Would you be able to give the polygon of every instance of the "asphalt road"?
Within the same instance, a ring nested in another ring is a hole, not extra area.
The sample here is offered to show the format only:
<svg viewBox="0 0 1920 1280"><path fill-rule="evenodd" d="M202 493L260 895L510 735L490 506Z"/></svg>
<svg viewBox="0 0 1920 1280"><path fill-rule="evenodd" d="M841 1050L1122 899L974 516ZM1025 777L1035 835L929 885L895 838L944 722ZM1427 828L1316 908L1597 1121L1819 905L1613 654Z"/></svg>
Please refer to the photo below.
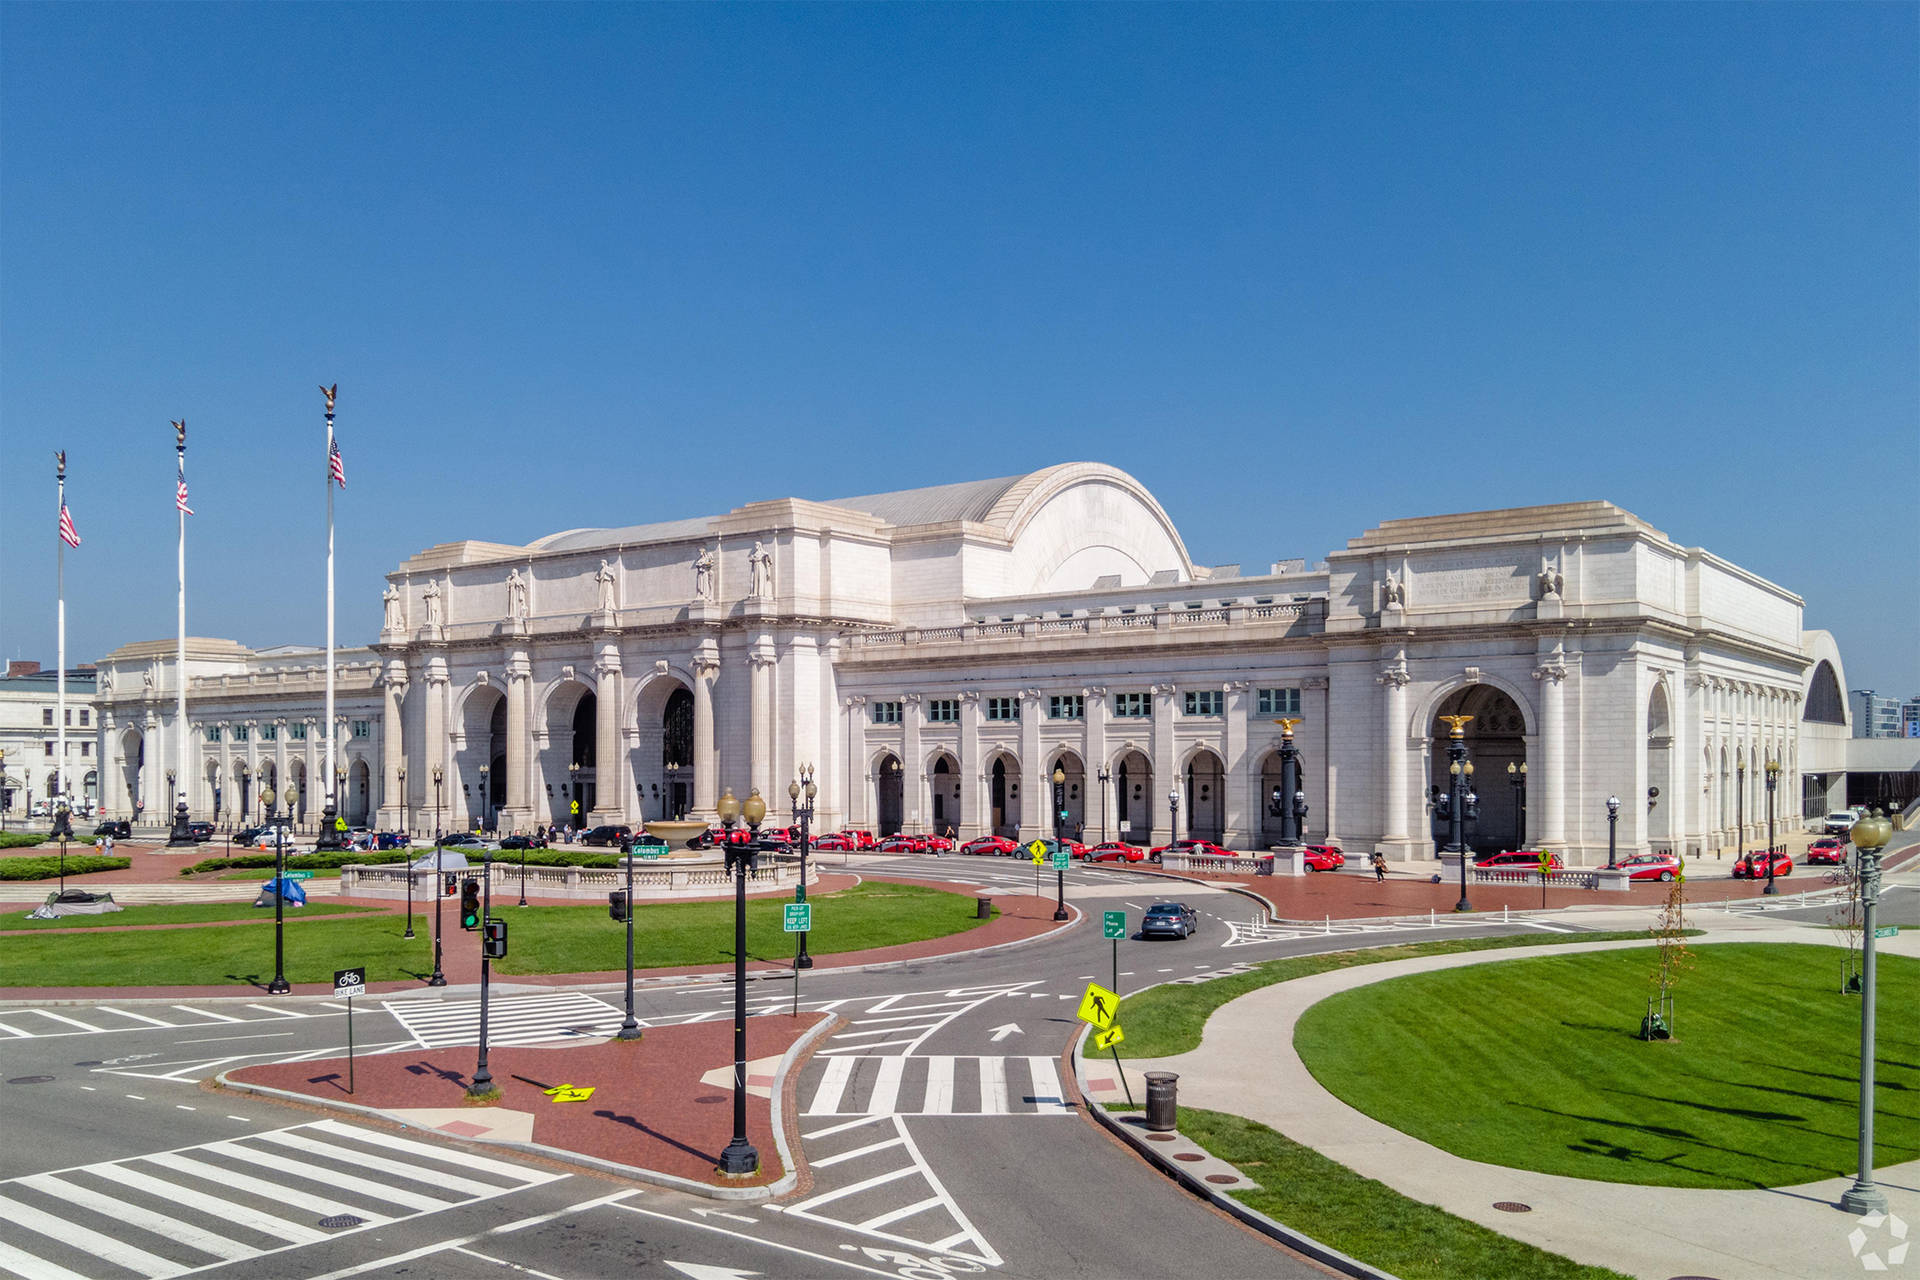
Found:
<svg viewBox="0 0 1920 1280"><path fill-rule="evenodd" d="M847 1019L801 1074L800 1127L815 1184L780 1204L744 1208L385 1131L198 1086L233 1065L344 1053L345 1012L331 1000L112 1001L40 1010L0 1009L0 1090L0 1273L39 1277L207 1274L268 1277L378 1275L599 1277L886 1276L1159 1277L1192 1272L1218 1279L1326 1274L1176 1189L1064 1100L1059 1061L1089 979L1127 991L1277 956L1423 938L1525 931L1485 918L1397 929L1269 930L1252 927L1253 904L1233 894L1078 866L1069 874L1068 901L1089 917L1062 936L1002 950L860 972L813 970L803 976L799 1004ZM361 1053L471 1041L472 991L422 992L356 1003L355 1036ZM533 1038L619 1023L620 988L561 991L495 982L493 1022ZM1124 908L1135 927L1146 905L1174 895L1198 908L1201 928L1191 940L1121 942L1117 959L1100 932L1100 911ZM867 861L875 870L1031 892L1032 868L1009 860L952 857ZM635 1010L647 1026L727 1017L732 988L706 982L642 985ZM789 1008L793 987L786 978L753 983L755 1008ZM360 1220L320 1227L341 1211Z"/></svg>

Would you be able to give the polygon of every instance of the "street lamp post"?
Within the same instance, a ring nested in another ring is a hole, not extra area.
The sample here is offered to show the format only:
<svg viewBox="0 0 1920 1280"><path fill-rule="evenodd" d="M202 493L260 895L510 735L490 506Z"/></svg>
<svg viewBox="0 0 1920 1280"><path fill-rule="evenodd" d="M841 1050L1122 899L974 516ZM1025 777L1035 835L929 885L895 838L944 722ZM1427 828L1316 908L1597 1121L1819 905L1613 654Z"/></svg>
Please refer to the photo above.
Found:
<svg viewBox="0 0 1920 1280"><path fill-rule="evenodd" d="M750 829L756 832L766 807L756 788L742 805L727 789L716 806L728 837L726 848L727 869L735 879L734 980L734 1081L732 1138L720 1156L719 1171L726 1176L749 1177L759 1169L759 1153L747 1139L746 1045L746 881L752 857L751 844L735 846L731 838L735 820L744 817Z"/></svg>
<svg viewBox="0 0 1920 1280"><path fill-rule="evenodd" d="M634 842L630 836L623 837L620 844L625 868L625 958L626 972L625 995L625 1016L616 1036L618 1040L638 1040L643 1036L634 1011L634 917L633 876Z"/></svg>
<svg viewBox="0 0 1920 1280"><path fill-rule="evenodd" d="M807 878L811 823L817 789L814 779L814 766L810 763L804 763L799 766L797 779L789 784L788 791L796 824L800 827L800 877L795 896L796 903L804 904L807 900ZM795 969L810 969L814 962L808 952L808 931L799 931Z"/></svg>
<svg viewBox="0 0 1920 1280"><path fill-rule="evenodd" d="M669 820L673 819L673 794L678 772L681 766L676 760L665 763L666 783L663 789L662 802L662 820Z"/></svg>
<svg viewBox="0 0 1920 1280"><path fill-rule="evenodd" d="M1057 906L1052 918L1056 921L1065 921L1070 917L1064 905L1064 867L1059 864L1057 857L1064 850L1063 835L1066 812L1065 799L1065 788L1066 776L1062 766L1057 762L1051 775L1053 794L1053 821L1055 841L1057 889Z"/></svg>
<svg viewBox="0 0 1920 1280"><path fill-rule="evenodd" d="M1468 798L1473 766L1467 758L1467 749L1464 739L1464 726L1474 717L1459 715L1438 717L1451 725L1446 754L1449 760L1447 804L1448 840L1446 851L1456 853L1460 863L1460 897L1453 910L1462 913L1471 911L1467 888L1467 864L1469 860L1465 834Z"/></svg>
<svg viewBox="0 0 1920 1280"><path fill-rule="evenodd" d="M1177 817L1180 798L1178 789L1176 785L1170 787L1167 794L1170 816L1170 825L1168 843L1170 844L1178 838L1178 821Z"/></svg>
<svg viewBox="0 0 1920 1280"><path fill-rule="evenodd" d="M1509 761L1507 772L1515 797L1516 827L1515 850L1522 850L1526 848L1526 791L1528 767L1524 762L1517 765Z"/></svg>
<svg viewBox="0 0 1920 1280"><path fill-rule="evenodd" d="M480 922L481 946L481 981L477 1064L466 1094L472 1098L484 1098L496 1092L488 1063L488 1036L490 969L492 953L487 942L488 923L491 919L491 851L482 850L482 876L483 899Z"/></svg>
<svg viewBox="0 0 1920 1280"><path fill-rule="evenodd" d="M443 843L441 823L442 790L444 778L442 767L435 765L429 770L434 792L435 824L435 860L436 878L433 886L435 903L434 924L434 956L433 971L427 983L430 987L443 987L448 984L442 966L443 904L446 893L444 882Z"/></svg>
<svg viewBox="0 0 1920 1280"><path fill-rule="evenodd" d="M1101 819L1100 832L1100 841L1104 844L1107 840L1107 822L1110 805L1108 788L1112 778L1111 770L1103 764L1096 769L1096 779L1100 786Z"/></svg>
<svg viewBox="0 0 1920 1280"><path fill-rule="evenodd" d="M1616 850L1616 832L1620 803L1618 797L1610 795L1606 802L1609 827L1609 856L1607 869L1612 870L1617 869Z"/></svg>
<svg viewBox="0 0 1920 1280"><path fill-rule="evenodd" d="M167 843L169 848L186 848L195 844L190 827L189 810L184 796L176 787L178 776L174 768L170 767L165 770L168 787L168 809L171 824Z"/></svg>
<svg viewBox="0 0 1920 1280"><path fill-rule="evenodd" d="M484 832L491 833L493 829L492 808L489 786L490 766L483 764L478 767L482 828Z"/></svg>
<svg viewBox="0 0 1920 1280"><path fill-rule="evenodd" d="M1854 1184L1841 1195L1840 1207L1849 1214L1862 1215L1887 1212L1888 1200L1874 1182L1874 1086L1876 974L1875 923L1880 884L1880 854L1891 835L1892 823L1877 809L1854 825L1849 836L1856 849L1863 916L1861 991L1862 995L1858 1137L1859 1170Z"/></svg>
<svg viewBox="0 0 1920 1280"><path fill-rule="evenodd" d="M240 784L240 796L239 817L244 824L247 820L249 812L251 795L250 786L252 779L251 767L243 760L239 766L238 771Z"/></svg>
<svg viewBox="0 0 1920 1280"><path fill-rule="evenodd" d="M1279 845L1288 848L1298 847L1302 842L1301 818L1305 795L1299 785L1298 752L1294 739L1294 730L1300 719L1284 717L1274 720L1282 728L1281 755L1281 782L1271 801L1281 820Z"/></svg>
<svg viewBox="0 0 1920 1280"><path fill-rule="evenodd" d="M1767 881L1763 894L1774 895L1778 893L1775 881L1775 796L1780 766L1777 761L1769 759L1765 765L1765 785L1767 800L1767 864L1768 870Z"/></svg>
<svg viewBox="0 0 1920 1280"><path fill-rule="evenodd" d="M412 939L416 936L413 927L413 894L415 874L409 840L404 846L408 854L406 865L407 921L403 939ZM401 800L401 825L403 839L407 828L406 805L406 782L407 772L405 763L396 766L396 777ZM289 796L289 816L292 809L291 796Z"/></svg>
<svg viewBox="0 0 1920 1280"><path fill-rule="evenodd" d="M268 994L290 994L290 984L284 975L283 917L285 886L284 824L276 812L276 796L272 788L262 790L261 801L266 810L266 820L273 826L275 834L276 872L274 887L275 913L275 975L268 987Z"/></svg>

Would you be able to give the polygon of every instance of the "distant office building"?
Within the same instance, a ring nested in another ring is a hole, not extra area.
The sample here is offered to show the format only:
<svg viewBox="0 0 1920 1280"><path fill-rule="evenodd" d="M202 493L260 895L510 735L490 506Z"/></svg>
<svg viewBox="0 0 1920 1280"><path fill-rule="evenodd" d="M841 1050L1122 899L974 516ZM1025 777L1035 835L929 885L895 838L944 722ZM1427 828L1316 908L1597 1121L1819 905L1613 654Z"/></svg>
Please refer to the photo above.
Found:
<svg viewBox="0 0 1920 1280"><path fill-rule="evenodd" d="M1906 699L1901 705L1900 714L1899 736L1907 738L1920 738L1920 695Z"/></svg>
<svg viewBox="0 0 1920 1280"><path fill-rule="evenodd" d="M1849 695L1851 706L1854 738L1891 738L1904 736L1902 728L1902 705L1899 699L1878 695L1874 690L1852 690Z"/></svg>

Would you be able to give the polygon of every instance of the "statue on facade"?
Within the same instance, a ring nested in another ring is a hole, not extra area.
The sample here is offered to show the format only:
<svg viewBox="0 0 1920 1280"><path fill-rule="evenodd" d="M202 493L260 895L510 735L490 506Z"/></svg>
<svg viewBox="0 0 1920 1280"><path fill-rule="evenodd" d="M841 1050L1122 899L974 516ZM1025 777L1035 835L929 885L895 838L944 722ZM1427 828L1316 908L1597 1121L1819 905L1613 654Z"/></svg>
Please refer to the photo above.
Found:
<svg viewBox="0 0 1920 1280"><path fill-rule="evenodd" d="M155 681L153 668L149 667L142 672L144 694L151 696L155 687Z"/></svg>
<svg viewBox="0 0 1920 1280"><path fill-rule="evenodd" d="M390 583L383 591L382 595L384 606L384 618L383 631L400 631L403 627L400 602L402 592Z"/></svg>
<svg viewBox="0 0 1920 1280"><path fill-rule="evenodd" d="M1537 576L1541 598L1560 597L1563 586L1563 578L1559 571L1550 564L1543 561L1542 567Z"/></svg>
<svg viewBox="0 0 1920 1280"><path fill-rule="evenodd" d="M506 581L507 597L507 617L513 620L525 620L528 615L528 602L527 583L515 567L510 573Z"/></svg>
<svg viewBox="0 0 1920 1280"><path fill-rule="evenodd" d="M616 609L614 590L616 576L609 561L603 559L595 577L598 585L598 602L597 607L600 612L611 613Z"/></svg>
<svg viewBox="0 0 1920 1280"><path fill-rule="evenodd" d="M1384 607L1391 609L1405 608L1406 600L1405 584L1401 581L1393 570L1389 569L1386 574L1386 581L1384 589Z"/></svg>
<svg viewBox="0 0 1920 1280"><path fill-rule="evenodd" d="M714 584L713 580L716 558L712 550L704 547L694 562L695 580L695 600L710 602L714 599Z"/></svg>
<svg viewBox="0 0 1920 1280"><path fill-rule="evenodd" d="M751 571L751 587L750 594L753 598L762 599L771 598L773 594L773 562L771 552L757 539L749 558Z"/></svg>
<svg viewBox="0 0 1920 1280"><path fill-rule="evenodd" d="M425 603L426 625L430 627L441 625L441 593L437 580L429 580L423 593Z"/></svg>

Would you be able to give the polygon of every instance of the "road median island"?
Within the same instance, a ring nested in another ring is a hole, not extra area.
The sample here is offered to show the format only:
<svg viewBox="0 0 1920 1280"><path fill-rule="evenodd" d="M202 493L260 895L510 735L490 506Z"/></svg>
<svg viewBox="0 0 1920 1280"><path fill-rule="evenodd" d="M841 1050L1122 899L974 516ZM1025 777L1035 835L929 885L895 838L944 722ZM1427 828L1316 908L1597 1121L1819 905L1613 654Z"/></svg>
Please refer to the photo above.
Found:
<svg viewBox="0 0 1920 1280"><path fill-rule="evenodd" d="M474 1046L362 1056L354 1059L351 1094L345 1057L244 1067L220 1075L219 1086L391 1123L448 1137L535 1155L716 1198L759 1201L785 1192L798 1182L800 1154L792 1149L778 1097L812 1045L837 1021L830 1013L758 1014L748 1022L747 1137L760 1152L760 1170L750 1179L722 1178L715 1169L732 1133L733 1030L727 1020L647 1029L639 1041L595 1040L559 1048L493 1047L488 1066L500 1095L491 1105L468 1105L466 1091L477 1055Z"/></svg>

